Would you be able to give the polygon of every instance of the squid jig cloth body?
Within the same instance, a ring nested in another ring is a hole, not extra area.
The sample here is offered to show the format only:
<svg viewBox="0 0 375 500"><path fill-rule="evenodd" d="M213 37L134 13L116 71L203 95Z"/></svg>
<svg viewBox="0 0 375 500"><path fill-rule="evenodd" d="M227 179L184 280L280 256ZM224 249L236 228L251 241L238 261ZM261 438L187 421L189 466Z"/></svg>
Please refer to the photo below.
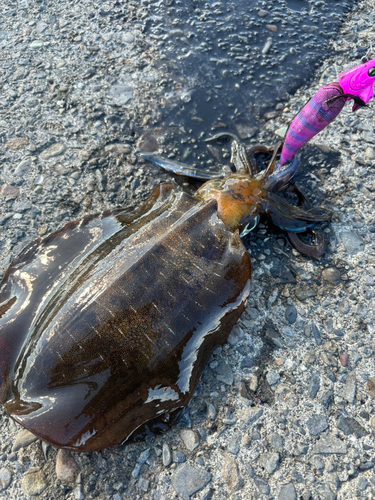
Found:
<svg viewBox="0 0 375 500"><path fill-rule="evenodd" d="M280 167L292 159L298 150L302 148L308 141L332 122L341 111L345 104L346 98L339 83L333 82L320 88L317 92L299 112L292 121L288 129L281 154Z"/></svg>
<svg viewBox="0 0 375 500"><path fill-rule="evenodd" d="M367 104L374 95L375 71L375 59L370 59L372 46L365 59L364 63L349 69L338 75L338 82L331 83L320 88L317 92L299 112L293 120L287 131L281 155L279 168L292 159L296 153L302 146L334 120L344 107L346 100L354 99L353 112Z"/></svg>

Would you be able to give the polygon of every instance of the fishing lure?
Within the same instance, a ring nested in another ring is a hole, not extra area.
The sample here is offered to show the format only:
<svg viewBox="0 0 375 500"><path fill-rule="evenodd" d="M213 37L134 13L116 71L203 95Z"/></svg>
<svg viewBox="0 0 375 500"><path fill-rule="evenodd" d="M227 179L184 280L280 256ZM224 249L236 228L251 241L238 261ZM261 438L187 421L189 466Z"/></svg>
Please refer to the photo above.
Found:
<svg viewBox="0 0 375 500"><path fill-rule="evenodd" d="M305 105L294 118L287 131L281 155L279 168L291 160L294 156L308 141L332 122L336 118L343 108L347 100L354 99L354 104L352 110L353 113L368 103L374 95L373 86L375 82L375 59L371 59L364 63L339 74L338 78L338 82L333 82L320 88L317 92Z"/></svg>

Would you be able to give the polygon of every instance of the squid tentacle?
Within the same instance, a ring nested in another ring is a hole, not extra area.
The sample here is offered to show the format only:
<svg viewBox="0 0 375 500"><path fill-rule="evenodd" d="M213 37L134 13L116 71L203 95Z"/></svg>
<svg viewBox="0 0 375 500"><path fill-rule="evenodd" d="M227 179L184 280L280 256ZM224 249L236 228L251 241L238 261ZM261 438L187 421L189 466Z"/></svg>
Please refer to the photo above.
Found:
<svg viewBox="0 0 375 500"><path fill-rule="evenodd" d="M314 229L309 228L304 232L309 234L312 238L312 244L307 243L302 239L303 233L297 233L287 232L287 235L290 242L295 249L304 255L314 258L320 258L325 253L327 245L326 239L324 233L321 229ZM294 191L298 199L298 206L301 206L308 211L312 206L302 191L294 184L287 189Z"/></svg>
<svg viewBox="0 0 375 500"><path fill-rule="evenodd" d="M297 155L288 164L282 167L278 170L269 175L264 185L264 188L272 192L277 192L283 189L287 184L293 177L297 171L299 166L299 159Z"/></svg>
<svg viewBox="0 0 375 500"><path fill-rule="evenodd" d="M312 237L312 243L308 244L301 239L301 233L295 233L287 232L288 239L294 248L301 253L310 257L315 258L319 258L325 253L327 245L324 233L320 230L311 230L311 229L307 231L310 232Z"/></svg>
<svg viewBox="0 0 375 500"><path fill-rule="evenodd" d="M320 207L314 207L306 210L302 207L296 206L291 204L279 196L278 194L267 191L265 197L260 200L262 211L269 216L275 225L287 231L298 232L304 232L308 227L312 227L316 223L321 222L325 222L329 220L329 213Z"/></svg>

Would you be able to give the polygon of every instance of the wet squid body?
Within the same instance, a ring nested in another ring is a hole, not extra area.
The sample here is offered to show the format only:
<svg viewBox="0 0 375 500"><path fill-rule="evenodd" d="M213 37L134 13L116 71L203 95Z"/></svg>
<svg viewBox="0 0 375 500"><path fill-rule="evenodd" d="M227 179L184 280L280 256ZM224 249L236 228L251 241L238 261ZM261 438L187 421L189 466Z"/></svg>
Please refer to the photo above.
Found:
<svg viewBox="0 0 375 500"><path fill-rule="evenodd" d="M117 445L143 426L164 425L170 416L188 403L212 350L224 341L244 309L250 290L251 267L249 255L240 238L240 231L252 224L260 213L266 213L282 228L297 233L329 217L322 209L290 205L277 194L291 178L297 167L297 160L276 172L274 156L268 168L259 173L243 145L234 139L232 151L237 172L222 179L210 179L191 197L170 183L159 185L143 205L133 211L122 209L87 217L28 245L7 269L0 287L0 399L11 417L42 439L58 447L87 452Z"/></svg>

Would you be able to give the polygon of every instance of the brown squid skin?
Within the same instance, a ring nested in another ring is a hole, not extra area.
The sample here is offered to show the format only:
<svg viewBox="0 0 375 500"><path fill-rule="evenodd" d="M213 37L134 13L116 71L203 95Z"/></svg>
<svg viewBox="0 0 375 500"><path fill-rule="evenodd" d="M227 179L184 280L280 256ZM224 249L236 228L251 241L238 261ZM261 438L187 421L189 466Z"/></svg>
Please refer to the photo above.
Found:
<svg viewBox="0 0 375 500"><path fill-rule="evenodd" d="M120 444L143 424L186 405L193 393L200 375L213 349L225 340L244 309L250 290L251 266L249 256L239 237L238 230L228 229L218 215L217 199L199 200L179 191L171 184L164 184L156 188L146 203L134 211L120 210L86 218L80 222L70 223L60 230L26 248L11 264L0 287L0 397L11 417L42 439L56 446L86 453Z"/></svg>

